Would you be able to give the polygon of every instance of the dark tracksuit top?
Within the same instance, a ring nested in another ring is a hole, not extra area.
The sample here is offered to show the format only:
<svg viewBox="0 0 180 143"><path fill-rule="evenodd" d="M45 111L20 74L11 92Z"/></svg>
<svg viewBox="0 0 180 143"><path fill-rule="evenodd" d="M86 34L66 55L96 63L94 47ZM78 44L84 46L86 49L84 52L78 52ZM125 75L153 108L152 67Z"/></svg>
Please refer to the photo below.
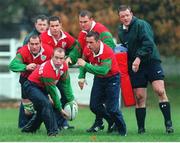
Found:
<svg viewBox="0 0 180 143"><path fill-rule="evenodd" d="M158 61L160 61L160 57L159 52L154 41L154 35L150 25L145 21L137 18L135 17L133 17L128 29L129 30L123 29L123 25L120 25L118 31L118 33L119 39L124 46L128 48L128 64L130 69L132 65L132 64L136 57L139 57L141 60L141 64L146 64L153 60Z"/></svg>

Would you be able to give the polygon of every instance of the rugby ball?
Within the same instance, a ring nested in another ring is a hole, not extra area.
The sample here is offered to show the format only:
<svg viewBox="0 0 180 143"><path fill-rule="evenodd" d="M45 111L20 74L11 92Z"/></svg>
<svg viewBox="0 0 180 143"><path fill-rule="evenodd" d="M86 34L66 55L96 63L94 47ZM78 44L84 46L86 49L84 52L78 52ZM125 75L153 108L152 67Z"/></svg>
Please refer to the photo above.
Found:
<svg viewBox="0 0 180 143"><path fill-rule="evenodd" d="M71 121L75 119L78 113L78 106L76 102L74 101L66 103L64 107L64 111L69 115L67 119L67 120Z"/></svg>

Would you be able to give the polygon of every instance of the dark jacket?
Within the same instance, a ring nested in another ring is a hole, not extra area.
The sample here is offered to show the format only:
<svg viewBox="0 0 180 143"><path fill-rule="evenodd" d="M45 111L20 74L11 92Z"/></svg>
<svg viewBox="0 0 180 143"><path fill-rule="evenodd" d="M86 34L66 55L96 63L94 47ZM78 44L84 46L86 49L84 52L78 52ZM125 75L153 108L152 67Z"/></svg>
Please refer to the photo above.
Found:
<svg viewBox="0 0 180 143"><path fill-rule="evenodd" d="M138 57L141 59L141 64L146 64L154 60L156 61L160 61L160 57L159 52L154 41L154 35L150 25L146 21L133 17L130 25L129 26L128 30L124 29L123 30L123 25L120 25L118 31L118 33L119 39L124 46L128 48L128 61L130 67L137 56Z"/></svg>

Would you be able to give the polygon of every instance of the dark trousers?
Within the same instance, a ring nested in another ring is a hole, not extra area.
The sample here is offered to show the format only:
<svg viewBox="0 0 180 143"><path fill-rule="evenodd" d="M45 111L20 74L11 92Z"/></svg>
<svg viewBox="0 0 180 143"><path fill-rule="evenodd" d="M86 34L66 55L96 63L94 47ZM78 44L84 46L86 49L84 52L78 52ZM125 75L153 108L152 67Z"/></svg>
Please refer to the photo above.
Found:
<svg viewBox="0 0 180 143"><path fill-rule="evenodd" d="M34 115L26 115L24 110L24 106L22 105L22 101L19 108L19 112L18 127L20 128L24 127L29 121L32 117ZM59 112L58 110L57 112L55 108L54 111L55 114L58 127L60 128L64 126L68 126L68 122L67 121ZM64 92L61 86L61 84L59 81L57 85L58 88L61 92L61 100L60 98L62 105L63 108L64 106L67 102L67 100L65 96ZM27 81L27 78L20 77L21 88L22 89L22 87L25 81ZM23 99L27 98L23 90L22 91L21 89L22 96ZM45 94L47 94L46 92Z"/></svg>
<svg viewBox="0 0 180 143"><path fill-rule="evenodd" d="M122 114L120 110L119 103L120 82L120 75L118 74L115 75L110 77L105 78L95 77L94 80L92 89L91 93L90 102L90 108L91 110L96 116L101 117L107 120L108 123L113 122L115 122L116 125L120 134L122 134L126 133L126 125Z"/></svg>
<svg viewBox="0 0 180 143"><path fill-rule="evenodd" d="M21 101L19 108L19 112L18 127L20 128L24 127L29 121L32 117L34 115L26 115L24 110L24 106L23 106ZM21 85L21 98L24 99L26 98L26 96L23 90L23 85L26 80L27 82L27 78L22 76L21 75L19 81Z"/></svg>
<svg viewBox="0 0 180 143"><path fill-rule="evenodd" d="M58 131L57 123L56 120L55 115L53 111L53 108L49 100L46 92L35 84L27 80L23 85L23 88L24 92L27 97L27 98L31 100L34 106L36 111L37 111L37 120L44 122L48 135L49 134L53 133Z"/></svg>
<svg viewBox="0 0 180 143"><path fill-rule="evenodd" d="M19 108L19 113L18 126L20 128L24 127L29 121L32 117L34 115L26 115L24 110L24 106L23 106L21 101Z"/></svg>

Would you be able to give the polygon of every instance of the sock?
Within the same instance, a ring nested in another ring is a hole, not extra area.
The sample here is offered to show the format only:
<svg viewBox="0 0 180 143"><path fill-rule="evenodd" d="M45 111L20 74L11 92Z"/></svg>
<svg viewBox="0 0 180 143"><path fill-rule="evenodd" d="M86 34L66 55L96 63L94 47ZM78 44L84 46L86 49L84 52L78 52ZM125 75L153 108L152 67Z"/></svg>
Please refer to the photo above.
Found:
<svg viewBox="0 0 180 143"><path fill-rule="evenodd" d="M136 117L138 128L138 129L143 128L145 129L145 122L146 112L146 108L136 108L135 111Z"/></svg>
<svg viewBox="0 0 180 143"><path fill-rule="evenodd" d="M159 105L161 111L164 117L165 123L166 124L169 120L171 123L171 119L170 108L170 103L168 102L160 102Z"/></svg>

